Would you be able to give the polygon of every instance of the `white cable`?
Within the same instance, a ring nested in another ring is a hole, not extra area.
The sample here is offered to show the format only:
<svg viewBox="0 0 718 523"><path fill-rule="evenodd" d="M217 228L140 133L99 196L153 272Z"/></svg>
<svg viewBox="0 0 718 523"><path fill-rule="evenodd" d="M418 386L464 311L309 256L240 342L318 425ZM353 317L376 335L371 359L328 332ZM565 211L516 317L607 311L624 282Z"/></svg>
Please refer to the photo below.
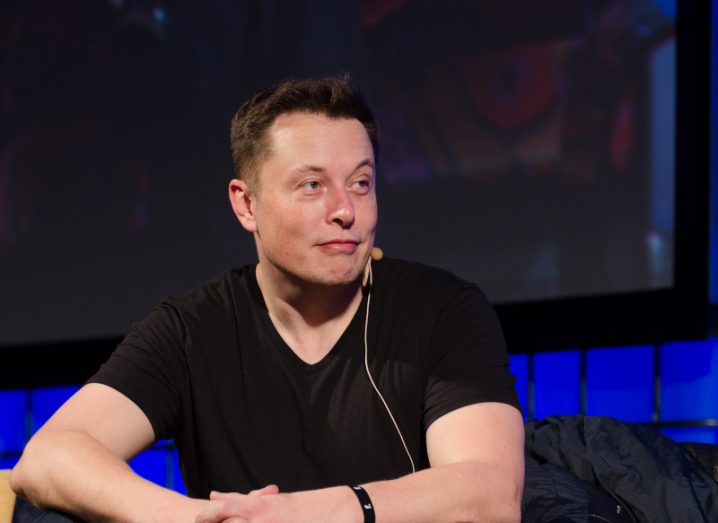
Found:
<svg viewBox="0 0 718 523"><path fill-rule="evenodd" d="M369 312L373 279L372 276L371 259L368 266L369 270L368 282L369 284L369 291L367 295L367 299L364 332L364 345L365 353L364 362L367 375L372 386L382 402L393 424L400 439L406 454L411 464L412 472L416 472L415 465L400 429L387 403L375 383L370 371L368 361L368 330Z"/></svg>

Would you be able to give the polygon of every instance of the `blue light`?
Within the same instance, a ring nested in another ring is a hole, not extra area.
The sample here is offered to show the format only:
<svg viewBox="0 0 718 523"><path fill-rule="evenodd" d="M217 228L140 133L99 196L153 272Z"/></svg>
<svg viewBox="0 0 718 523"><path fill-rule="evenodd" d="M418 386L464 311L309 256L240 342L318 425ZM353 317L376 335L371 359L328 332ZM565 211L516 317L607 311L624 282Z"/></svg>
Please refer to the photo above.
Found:
<svg viewBox="0 0 718 523"><path fill-rule="evenodd" d="M159 25L163 25L166 21L166 13L164 9L160 7L155 7L152 12L154 20Z"/></svg>
<svg viewBox="0 0 718 523"><path fill-rule="evenodd" d="M528 397L528 371L529 359L527 355L521 354L512 354L510 357L509 367L512 374L516 379L515 385L523 412L524 418L527 419L531 414L529 410Z"/></svg>
<svg viewBox="0 0 718 523"><path fill-rule="evenodd" d="M598 348L587 351L586 385L587 393L587 414L613 417L628 422L644 422L652 420L654 400L654 366L652 346L640 346L638 347Z"/></svg>
<svg viewBox="0 0 718 523"><path fill-rule="evenodd" d="M659 9L667 16L673 19L677 18L676 17L677 9L677 4L676 0L656 0L656 4Z"/></svg>
<svg viewBox="0 0 718 523"><path fill-rule="evenodd" d="M663 434L678 442L688 442L699 443L718 444L718 427L681 427L679 428L667 428L660 430Z"/></svg>
<svg viewBox="0 0 718 523"><path fill-rule="evenodd" d="M581 408L580 393L580 351L566 351L564 352L551 352L536 354L534 360L535 419L539 419L553 415L568 415L580 413Z"/></svg>
<svg viewBox="0 0 718 523"><path fill-rule="evenodd" d="M167 486L167 478L169 451L164 449L158 449L152 448L143 452L128 463L134 471L143 478L162 486Z"/></svg>
<svg viewBox="0 0 718 523"><path fill-rule="evenodd" d="M172 471L172 484L170 488L175 491L186 495L187 492L185 484L184 484L179 463L177 450L172 451L172 460L173 464Z"/></svg>
<svg viewBox="0 0 718 523"><path fill-rule="evenodd" d="M19 454L16 456L5 458L1 458L0 461L0 469L12 469L16 464L19 459Z"/></svg>
<svg viewBox="0 0 718 523"><path fill-rule="evenodd" d="M718 419L718 339L703 341L669 343L661 347L661 408L660 417L661 421Z"/></svg>
<svg viewBox="0 0 718 523"><path fill-rule="evenodd" d="M0 425L0 455L8 452L19 451L23 449L26 441L26 435L27 393L22 390L5 390L0 392L0 411L2 414L2 422Z"/></svg>
<svg viewBox="0 0 718 523"><path fill-rule="evenodd" d="M68 386L66 387L44 388L34 389L31 394L33 416L32 418L33 422L32 431L34 432L42 426L63 403L79 389L79 386Z"/></svg>

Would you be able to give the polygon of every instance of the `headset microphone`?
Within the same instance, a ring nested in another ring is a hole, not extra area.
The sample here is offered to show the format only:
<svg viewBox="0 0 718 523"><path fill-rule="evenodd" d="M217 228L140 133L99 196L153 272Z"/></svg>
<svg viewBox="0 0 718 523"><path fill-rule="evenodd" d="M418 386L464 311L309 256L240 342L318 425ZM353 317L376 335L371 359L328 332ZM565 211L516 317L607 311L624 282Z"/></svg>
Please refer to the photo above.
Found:
<svg viewBox="0 0 718 523"><path fill-rule="evenodd" d="M401 441L402 445L411 465L412 472L416 472L415 464L401 431L386 401L377 386L371 374L368 362L368 329L369 315L373 278L371 264L372 260L377 261L381 260L383 256L383 251L377 247L371 248L371 256L367 263L368 274L367 283L367 297L364 332L364 360L366 373L373 388L379 397L388 414Z"/></svg>

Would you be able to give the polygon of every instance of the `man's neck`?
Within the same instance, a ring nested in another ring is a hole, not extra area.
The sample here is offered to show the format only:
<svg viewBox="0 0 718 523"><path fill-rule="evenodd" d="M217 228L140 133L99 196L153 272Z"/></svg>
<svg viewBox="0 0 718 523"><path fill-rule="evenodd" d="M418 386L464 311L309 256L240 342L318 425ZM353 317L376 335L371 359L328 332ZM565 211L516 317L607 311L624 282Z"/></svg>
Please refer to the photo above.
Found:
<svg viewBox="0 0 718 523"><path fill-rule="evenodd" d="M290 348L303 360L308 363L316 363L325 357L336 343L346 329L360 305L362 297L360 280L347 285L327 286L291 280L284 275L274 273L259 262L256 272L257 281L269 313L270 318L278 332Z"/></svg>

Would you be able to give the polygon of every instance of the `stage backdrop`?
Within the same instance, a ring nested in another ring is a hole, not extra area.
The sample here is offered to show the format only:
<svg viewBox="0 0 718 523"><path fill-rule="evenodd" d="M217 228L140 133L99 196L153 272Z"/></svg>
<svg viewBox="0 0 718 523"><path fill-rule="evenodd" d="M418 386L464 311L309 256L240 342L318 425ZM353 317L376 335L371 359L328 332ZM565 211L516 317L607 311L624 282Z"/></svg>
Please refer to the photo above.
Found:
<svg viewBox="0 0 718 523"><path fill-rule="evenodd" d="M479 284L496 304L671 287L673 283L675 91L675 4L642 0L504 0L500 2L379 0L349 2L292 0L175 2L76 0L8 0L0 10L0 63L0 345L119 336L166 294L178 294L226 269L255 261L254 243L231 215L225 187L232 174L228 140L230 117L243 100L258 88L286 77L350 73L372 103L382 130L378 185L380 216L377 242L388 256L414 259L441 266Z"/></svg>

